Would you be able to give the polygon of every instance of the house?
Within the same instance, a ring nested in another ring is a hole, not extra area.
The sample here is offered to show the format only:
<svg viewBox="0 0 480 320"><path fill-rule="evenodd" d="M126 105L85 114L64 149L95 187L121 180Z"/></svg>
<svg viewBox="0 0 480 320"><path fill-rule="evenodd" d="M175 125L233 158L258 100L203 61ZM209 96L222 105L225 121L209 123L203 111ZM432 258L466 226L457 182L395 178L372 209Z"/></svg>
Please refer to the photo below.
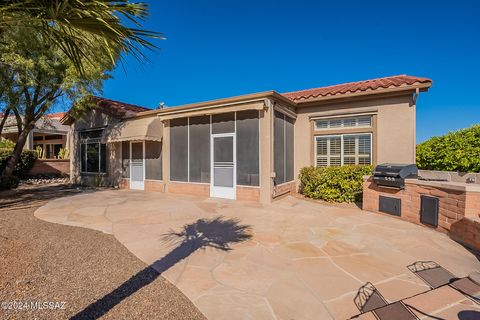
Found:
<svg viewBox="0 0 480 320"><path fill-rule="evenodd" d="M430 79L403 75L395 76L280 94L276 90L154 110L101 98L95 98L97 106L86 113L82 119L76 120L68 114L62 119L63 123L71 126L71 180L80 183L98 182L125 188L191 194L232 199L253 200L267 203L276 197L298 190L297 176L301 168L307 166L334 166L350 164L374 164L386 162L415 163L415 110L419 93L427 91L433 83Z"/></svg>
<svg viewBox="0 0 480 320"><path fill-rule="evenodd" d="M69 127L60 123L60 119L65 116L65 112L59 112L46 115L37 121L34 129L29 134L27 141L25 145L25 149L34 150L38 147L41 147L44 152L44 157L47 159L53 159L57 158L61 148L65 148L67 144L67 135L69 131ZM17 142L18 135L17 122L15 116L12 115L7 118L0 139L8 139L14 142Z"/></svg>

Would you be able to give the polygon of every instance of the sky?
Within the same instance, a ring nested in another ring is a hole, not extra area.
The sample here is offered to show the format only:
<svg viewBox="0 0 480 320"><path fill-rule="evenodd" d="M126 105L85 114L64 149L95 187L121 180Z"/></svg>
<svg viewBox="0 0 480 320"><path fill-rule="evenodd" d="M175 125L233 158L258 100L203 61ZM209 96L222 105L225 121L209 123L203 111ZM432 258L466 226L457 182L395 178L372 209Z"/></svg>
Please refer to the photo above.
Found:
<svg viewBox="0 0 480 320"><path fill-rule="evenodd" d="M250 0L234 1L206 0L202 1L190 0L150 1L150 18L144 23L147 29L163 32L166 40L154 42L159 48L158 53L146 53L151 62L140 62L128 57L123 68L117 68L112 78L105 83L103 95L109 98L153 108L161 102L171 106L269 90L284 92L401 74L432 78L433 85L429 92L421 94L417 102L417 141L421 142L432 136L467 127L480 122L480 1L409 1L362 1Z"/></svg>

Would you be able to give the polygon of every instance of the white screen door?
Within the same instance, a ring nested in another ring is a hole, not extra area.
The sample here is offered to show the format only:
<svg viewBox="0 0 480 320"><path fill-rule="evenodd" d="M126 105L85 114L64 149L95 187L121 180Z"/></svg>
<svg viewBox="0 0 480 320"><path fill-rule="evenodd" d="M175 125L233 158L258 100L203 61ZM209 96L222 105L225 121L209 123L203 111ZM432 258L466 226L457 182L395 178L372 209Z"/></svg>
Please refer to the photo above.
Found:
<svg viewBox="0 0 480 320"><path fill-rule="evenodd" d="M143 142L131 142L130 155L131 159L130 164L130 189L144 190L144 178L145 172L144 167L145 169L144 158L144 146Z"/></svg>
<svg viewBox="0 0 480 320"><path fill-rule="evenodd" d="M213 134L211 140L211 171L211 189L210 193L211 197L235 199L236 171L236 157L235 134L231 133L232 134Z"/></svg>

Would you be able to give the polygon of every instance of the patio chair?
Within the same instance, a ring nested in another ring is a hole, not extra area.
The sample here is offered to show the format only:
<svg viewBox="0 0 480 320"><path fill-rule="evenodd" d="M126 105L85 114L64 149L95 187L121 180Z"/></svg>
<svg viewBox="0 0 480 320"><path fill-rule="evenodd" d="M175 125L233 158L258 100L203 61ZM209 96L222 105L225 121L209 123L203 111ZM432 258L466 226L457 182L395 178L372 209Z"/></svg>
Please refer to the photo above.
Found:
<svg viewBox="0 0 480 320"><path fill-rule="evenodd" d="M409 270L421 279L433 289L449 284L457 279L454 275L433 261L418 261L407 267Z"/></svg>
<svg viewBox="0 0 480 320"><path fill-rule="evenodd" d="M373 284L368 282L361 286L358 290L354 300L355 305L356 305L360 312L364 313L378 308L386 306L388 303L383 297Z"/></svg>
<svg viewBox="0 0 480 320"><path fill-rule="evenodd" d="M412 320L419 319L400 301L389 304L372 283L368 282L361 287L360 287L354 299L354 303L360 311L362 313L372 312L377 319L382 320Z"/></svg>
<svg viewBox="0 0 480 320"><path fill-rule="evenodd" d="M478 304L480 304L480 275L478 272L471 274L467 277L456 280L449 285L454 288Z"/></svg>

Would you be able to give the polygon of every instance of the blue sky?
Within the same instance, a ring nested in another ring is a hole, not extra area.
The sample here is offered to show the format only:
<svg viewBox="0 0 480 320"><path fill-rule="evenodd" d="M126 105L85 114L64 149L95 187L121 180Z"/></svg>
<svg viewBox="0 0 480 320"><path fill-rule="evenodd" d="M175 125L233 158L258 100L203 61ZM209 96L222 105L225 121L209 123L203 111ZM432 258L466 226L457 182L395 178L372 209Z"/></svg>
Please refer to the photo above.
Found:
<svg viewBox="0 0 480 320"><path fill-rule="evenodd" d="M129 57L125 66L114 73L114 78L106 82L104 92L106 97L153 108L161 101L170 106L268 90L283 92L392 75L403 74L430 77L435 81L430 91L421 95L418 101L417 118L417 137L419 141L480 122L480 1L314 1L254 0L232 1L208 0L201 1L172 0L168 1L149 1L152 14L146 24L147 28L163 32L167 40L156 42L161 49L158 54L148 54L151 63L140 63Z"/></svg>

